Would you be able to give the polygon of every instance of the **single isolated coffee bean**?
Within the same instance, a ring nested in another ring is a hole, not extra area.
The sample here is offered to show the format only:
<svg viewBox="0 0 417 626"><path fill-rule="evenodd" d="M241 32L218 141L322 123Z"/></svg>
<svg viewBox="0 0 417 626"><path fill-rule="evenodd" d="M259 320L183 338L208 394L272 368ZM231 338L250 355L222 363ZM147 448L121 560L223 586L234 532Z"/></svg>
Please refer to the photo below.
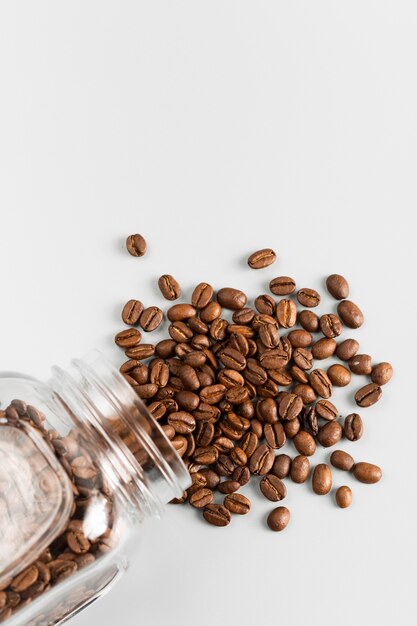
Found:
<svg viewBox="0 0 417 626"><path fill-rule="evenodd" d="M142 329L146 332L151 332L155 330L159 327L162 322L163 318L163 314L162 310L155 306L152 306L145 309L142 313L140 319L140 325Z"/></svg>
<svg viewBox="0 0 417 626"><path fill-rule="evenodd" d="M310 471L310 463L308 458L304 455L298 455L293 459L291 463L290 474L292 481L300 484L305 482L308 478Z"/></svg>
<svg viewBox="0 0 417 626"><path fill-rule="evenodd" d="M341 321L337 315L331 314L325 314L320 317L320 328L323 334L324 335L329 338L333 338L339 336L342 332L343 329Z"/></svg>
<svg viewBox="0 0 417 626"><path fill-rule="evenodd" d="M319 464L313 469L312 482L312 487L314 492L318 495L325 495L329 493L331 489L332 485L332 475L330 467L326 464Z"/></svg>
<svg viewBox="0 0 417 626"><path fill-rule="evenodd" d="M382 395L382 391L379 385L372 383L366 385L357 391L355 395L355 400L359 407L369 407L376 403L380 399Z"/></svg>
<svg viewBox="0 0 417 626"><path fill-rule="evenodd" d="M289 522L290 518L290 511L285 507L281 506L272 510L269 514L267 520L268 527L275 532L279 532L285 529Z"/></svg>
<svg viewBox="0 0 417 626"><path fill-rule="evenodd" d="M372 382L380 386L385 384L389 382L393 374L393 369L391 364L387 362L383 362L378 364L372 368L371 377Z"/></svg>
<svg viewBox="0 0 417 626"><path fill-rule="evenodd" d="M126 243L126 247L128 251L132 256L139 257L143 256L146 252L147 246L146 242L142 235L138 234L134 234L127 237Z"/></svg>
<svg viewBox="0 0 417 626"><path fill-rule="evenodd" d="M342 387L346 386L350 383L351 379L351 374L347 368L339 364L334 364L327 369L327 374L330 380L334 386Z"/></svg>
<svg viewBox="0 0 417 626"><path fill-rule="evenodd" d="M351 371L355 374L360 375L369 375L372 370L372 359L370 355L362 354L357 354L351 358L348 362L349 367Z"/></svg>
<svg viewBox="0 0 417 626"><path fill-rule="evenodd" d="M352 501L352 493L351 489L347 486L342 486L337 489L335 496L336 501L337 505L341 508L345 508L349 507Z"/></svg>
<svg viewBox="0 0 417 626"><path fill-rule="evenodd" d="M220 504L208 504L205 508L203 512L204 519L209 523L215 526L222 527L226 526L230 523L231 517L230 511L224 506Z"/></svg>
<svg viewBox="0 0 417 626"><path fill-rule="evenodd" d="M354 329L358 328L362 325L364 321L364 317L362 312L356 304L348 300L343 300L338 304L337 311L339 316L344 324L350 328Z"/></svg>
<svg viewBox="0 0 417 626"><path fill-rule="evenodd" d="M326 286L329 292L335 299L339 300L343 300L349 297L349 285L346 279L342 276L338 274L330 274L326 280Z"/></svg>
<svg viewBox="0 0 417 626"><path fill-rule="evenodd" d="M235 493L226 496L224 500L224 505L227 510L234 514L243 515L247 514L250 510L251 504L249 498L241 494Z"/></svg>
<svg viewBox="0 0 417 626"><path fill-rule="evenodd" d="M260 489L262 493L265 497L271 501L275 502L280 501L286 496L287 491L285 485L282 480L275 475L271 474L268 474L262 478L260 482Z"/></svg>
<svg viewBox="0 0 417 626"><path fill-rule="evenodd" d="M331 453L330 461L333 466L341 470L345 471L349 471L353 468L354 464L354 460L352 456L346 452L341 450L336 450Z"/></svg>
<svg viewBox="0 0 417 626"><path fill-rule="evenodd" d="M320 297L319 293L315 290L307 288L301 288L297 293L297 298L300 304L307 307L312 308L317 306L320 302Z"/></svg>
<svg viewBox="0 0 417 626"><path fill-rule="evenodd" d="M295 281L291 278L286 276L281 276L275 278L271 280L269 284L269 288L272 293L276 295L289 295L295 291L296 285Z"/></svg>
<svg viewBox="0 0 417 626"><path fill-rule="evenodd" d="M353 413L346 416L344 423L344 434L347 439L351 441L357 441L362 437L364 428L363 427L363 422L359 414Z"/></svg>
<svg viewBox="0 0 417 626"><path fill-rule="evenodd" d="M257 251L251 254L248 259L248 265L253 269L261 269L269 266L275 262L276 258L276 254L271 248L265 248Z"/></svg>
<svg viewBox="0 0 417 626"><path fill-rule="evenodd" d="M307 309L299 312L298 317L299 324L306 330L310 332L316 332L319 328L319 319L317 315L313 312Z"/></svg>
<svg viewBox="0 0 417 626"><path fill-rule="evenodd" d="M235 310L240 310L246 305L247 301L247 296L240 290L232 288L223 288L218 291L217 296L218 301L221 306L228 309Z"/></svg>
<svg viewBox="0 0 417 626"><path fill-rule="evenodd" d="M332 421L327 423L319 429L318 433L317 438L320 444L324 447L330 447L334 445L339 442L342 437L343 432L342 427L337 421Z"/></svg>
<svg viewBox="0 0 417 626"><path fill-rule="evenodd" d="M348 361L355 356L359 348L359 343L354 339L346 339L339 344L336 349L336 355L340 360L344 361Z"/></svg>
<svg viewBox="0 0 417 626"><path fill-rule="evenodd" d="M181 294L181 288L179 284L176 280L172 275L167 274L161 276L158 281L158 285L161 292L165 299L171 301L175 300L179 298Z"/></svg>
<svg viewBox="0 0 417 626"><path fill-rule="evenodd" d="M133 326L137 324L144 309L143 303L138 300L132 299L127 302L123 308L122 313L122 319L124 323Z"/></svg>
<svg viewBox="0 0 417 626"><path fill-rule="evenodd" d="M363 483L368 484L373 484L379 482L382 476L382 470L376 465L365 462L356 463L353 469L353 473L356 479Z"/></svg>

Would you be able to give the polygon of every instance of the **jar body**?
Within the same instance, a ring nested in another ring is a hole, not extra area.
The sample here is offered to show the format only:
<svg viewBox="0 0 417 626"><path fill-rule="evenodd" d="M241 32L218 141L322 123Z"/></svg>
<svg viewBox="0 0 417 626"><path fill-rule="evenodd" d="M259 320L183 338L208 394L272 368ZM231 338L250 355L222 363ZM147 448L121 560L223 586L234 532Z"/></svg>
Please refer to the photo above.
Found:
<svg viewBox="0 0 417 626"><path fill-rule="evenodd" d="M12 626L52 626L61 622L102 595L120 576L137 550L145 520L150 516L160 514L164 503L180 494L188 481L187 471L161 430L120 374L96 352L85 361L74 361L69 373L57 369L49 385L23 376L6 374L0 377L0 462L2 469L0 497L0 591L0 621Z"/></svg>

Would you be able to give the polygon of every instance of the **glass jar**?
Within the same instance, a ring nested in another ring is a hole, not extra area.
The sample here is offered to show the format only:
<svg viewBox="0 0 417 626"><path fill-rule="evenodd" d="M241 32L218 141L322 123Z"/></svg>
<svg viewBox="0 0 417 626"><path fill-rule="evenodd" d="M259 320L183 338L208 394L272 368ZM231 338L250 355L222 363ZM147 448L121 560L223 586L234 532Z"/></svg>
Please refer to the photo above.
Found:
<svg viewBox="0 0 417 626"><path fill-rule="evenodd" d="M46 384L25 376L3 373L0 377L0 621L10 626L50 626L61 623L106 592L125 569L137 546L145 518L160 515L165 504L183 493L190 481L187 469L159 426L121 374L98 353L94 352L82 360L74 360L67 371L53 367L53 376Z"/></svg>

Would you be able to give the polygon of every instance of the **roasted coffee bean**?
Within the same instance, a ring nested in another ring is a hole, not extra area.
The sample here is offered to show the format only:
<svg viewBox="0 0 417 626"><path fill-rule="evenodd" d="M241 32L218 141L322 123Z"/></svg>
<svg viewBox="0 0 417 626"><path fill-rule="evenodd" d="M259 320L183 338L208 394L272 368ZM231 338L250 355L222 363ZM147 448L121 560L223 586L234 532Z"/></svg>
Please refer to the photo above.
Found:
<svg viewBox="0 0 417 626"><path fill-rule="evenodd" d="M319 327L319 319L317 315L313 312L309 310L303 310L298 313L298 321L301 326L306 330L310 332L316 332Z"/></svg>
<svg viewBox="0 0 417 626"><path fill-rule="evenodd" d="M296 483L304 483L308 478L310 471L310 463L308 458L304 455L298 455L293 459L291 463L290 474L292 481Z"/></svg>
<svg viewBox="0 0 417 626"><path fill-rule="evenodd" d="M209 332L209 328L207 324L206 324L200 319L195 316L188 318L187 323L190 329L197 335L204 335L208 333Z"/></svg>
<svg viewBox="0 0 417 626"><path fill-rule="evenodd" d="M207 356L201 351L193 351L186 354L183 358L183 363L191 366L195 368L201 367L205 364L207 360Z"/></svg>
<svg viewBox="0 0 417 626"><path fill-rule="evenodd" d="M348 361L355 356L359 348L359 343L354 339L346 339L339 344L336 349L336 356L340 359L344 361Z"/></svg>
<svg viewBox="0 0 417 626"><path fill-rule="evenodd" d="M298 396L294 394L286 394L279 404L279 415L281 419L288 420L292 420L296 418L301 412L303 408L303 404L302 399Z"/></svg>
<svg viewBox="0 0 417 626"><path fill-rule="evenodd" d="M308 370L312 368L313 362L313 357L312 352L303 347L299 347L294 350L292 357L295 364L302 370ZM298 381L301 382L307 382L308 378L304 381Z"/></svg>
<svg viewBox="0 0 417 626"><path fill-rule="evenodd" d="M317 395L312 387L308 384L295 384L292 390L293 393L301 398L304 405L307 405L312 403L317 399Z"/></svg>
<svg viewBox="0 0 417 626"><path fill-rule="evenodd" d="M330 274L326 280L326 285L329 292L334 298L338 300L342 300L346 299L349 295L349 285L346 279L342 276L338 274Z"/></svg>
<svg viewBox="0 0 417 626"><path fill-rule="evenodd" d="M167 274L161 276L158 280L158 285L161 292L165 299L171 301L175 300L179 298L181 294L181 288L179 284L176 280L172 275Z"/></svg>
<svg viewBox="0 0 417 626"><path fill-rule="evenodd" d="M231 517L230 511L224 506L220 504L210 504L205 507L203 514L205 520L209 523L213 525L221 527L226 526L230 523Z"/></svg>
<svg viewBox="0 0 417 626"><path fill-rule="evenodd" d="M211 325L210 330L210 335L214 340L219 341L223 341L227 334L227 330L228 324L227 320L220 318L216 318Z"/></svg>
<svg viewBox="0 0 417 626"><path fill-rule="evenodd" d="M261 294L255 299L254 303L257 310L262 314L267 314L273 316L275 312L276 304L275 300L271 296L267 294Z"/></svg>
<svg viewBox="0 0 417 626"><path fill-rule="evenodd" d="M328 421L331 421L337 418L339 414L339 412L335 405L328 400L319 400L316 405L315 409L318 415L322 418Z"/></svg>
<svg viewBox="0 0 417 626"><path fill-rule="evenodd" d="M381 362L372 368L371 377L372 382L380 386L387 384L390 380L393 374L393 369L391 364L387 362Z"/></svg>
<svg viewBox="0 0 417 626"><path fill-rule="evenodd" d="M275 460L273 466L271 470L271 473L278 477L282 479L287 477L290 473L291 465L291 458L286 454L280 454L275 457Z"/></svg>
<svg viewBox="0 0 417 626"><path fill-rule="evenodd" d="M219 373L218 378L218 382L224 385L228 390L236 386L242 386L245 384L245 380L241 374L235 369L225 368Z"/></svg>
<svg viewBox="0 0 417 626"><path fill-rule="evenodd" d="M156 394L158 391L158 387L156 384L148 383L149 384L138 385L134 388L136 392L140 398L145 399L153 398Z"/></svg>
<svg viewBox="0 0 417 626"><path fill-rule="evenodd" d="M271 248L265 248L257 251L251 254L248 259L248 265L253 269L261 269L269 266L275 262L276 258L276 254Z"/></svg>
<svg viewBox="0 0 417 626"><path fill-rule="evenodd" d="M356 479L363 483L369 484L373 484L379 481L382 477L382 470L376 465L365 462L359 462L354 465L353 469L353 473Z"/></svg>
<svg viewBox="0 0 417 626"><path fill-rule="evenodd" d="M242 309L246 305L247 301L247 296L241 291L237 289L231 288L223 288L218 291L217 296L218 301L222 307L233 310L237 310Z"/></svg>
<svg viewBox="0 0 417 626"><path fill-rule="evenodd" d="M83 554L87 552L90 548L90 543L83 533L78 531L70 531L66 537L68 546L71 551L77 554Z"/></svg>
<svg viewBox="0 0 417 626"><path fill-rule="evenodd" d="M240 371L245 369L247 363L245 357L237 350L233 348L228 347L220 353L220 359L223 364L226 368L232 369Z"/></svg>
<svg viewBox="0 0 417 626"><path fill-rule="evenodd" d="M380 386L374 383L369 383L371 384L366 385L357 391L355 395L355 400L358 406L363 407L368 407L374 404L380 399L382 395L382 391Z"/></svg>
<svg viewBox="0 0 417 626"><path fill-rule="evenodd" d="M177 402L179 407L187 411L194 411L199 406L200 400L198 395L188 390L183 390L175 393L175 398Z"/></svg>
<svg viewBox="0 0 417 626"><path fill-rule="evenodd" d="M201 401L197 409L193 410L193 415L196 420L203 421L213 421L217 419L220 412L218 408L207 403L208 402Z"/></svg>
<svg viewBox="0 0 417 626"><path fill-rule="evenodd" d="M177 345L175 341L171 339L167 339L161 341L156 344L155 348L156 354L160 357L165 359L171 357L174 353L175 349Z"/></svg>
<svg viewBox="0 0 417 626"><path fill-rule="evenodd" d="M234 323L240 325L250 324L255 316L255 311L249 307L245 307L241 309L234 311L233 316L232 314L232 319Z"/></svg>
<svg viewBox="0 0 417 626"><path fill-rule="evenodd" d="M265 444L261 444L255 451L250 458L249 464L249 468L252 474L260 475L264 475L268 473L272 466L274 461L274 452L269 446Z"/></svg>
<svg viewBox="0 0 417 626"><path fill-rule="evenodd" d="M310 385L318 395L325 399L329 398L332 394L332 384L326 373L321 369L316 369L311 372L309 377Z"/></svg>
<svg viewBox="0 0 417 626"><path fill-rule="evenodd" d="M37 581L39 575L39 571L36 565L31 565L25 569L20 573L14 577L10 584L11 590L17 593L20 593L28 588Z"/></svg>
<svg viewBox="0 0 417 626"><path fill-rule="evenodd" d="M213 321L221 316L222 312L222 308L218 301L210 301L205 307L200 310L200 318L204 323L209 324L213 322Z"/></svg>
<svg viewBox="0 0 417 626"><path fill-rule="evenodd" d="M259 337L265 347L271 349L277 347L280 343L280 338L278 330L276 324L266 324L261 326L259 330Z"/></svg>
<svg viewBox="0 0 417 626"><path fill-rule="evenodd" d="M315 359L322 360L331 357L335 353L337 346L336 341L332 338L322 338L313 344L311 350L312 354Z"/></svg>
<svg viewBox="0 0 417 626"><path fill-rule="evenodd" d="M284 348L276 348L272 349L268 349L259 356L259 361L262 367L268 370L275 370L284 367L289 361L289 356L287 352ZM259 366L253 360L249 359L248 362L248 368L250 363L255 366L249 368L252 373L257 369L257 373L259 373ZM255 384L265 384L267 375L264 371L263 379L256 383L255 380L248 378Z"/></svg>
<svg viewBox="0 0 417 626"><path fill-rule="evenodd" d="M347 486L342 486L337 489L335 496L336 501L337 505L341 508L345 508L349 507L352 501L352 493L351 489Z"/></svg>
<svg viewBox="0 0 417 626"><path fill-rule="evenodd" d="M319 428L316 407L312 406L305 409L303 413L302 420L303 429L310 433L312 435L316 436L318 432Z"/></svg>
<svg viewBox="0 0 417 626"><path fill-rule="evenodd" d="M264 435L266 442L271 448L275 449L279 449L285 444L286 438L285 432L283 427L280 422L276 422L272 424L268 423L264 424Z"/></svg>
<svg viewBox="0 0 417 626"><path fill-rule="evenodd" d="M306 371L295 365L291 367L290 372L292 379L289 384L294 381L299 382L297 383L307 384L309 379L307 374Z"/></svg>
<svg viewBox="0 0 417 626"><path fill-rule="evenodd" d="M197 448L194 453L193 456L194 461L201 464L208 465L215 463L219 457L219 451L213 446L207 446L205 447Z"/></svg>
<svg viewBox="0 0 417 626"><path fill-rule="evenodd" d="M246 466L242 467L238 467L233 471L232 476L232 480L239 482L241 486L243 486L249 482L250 478L250 472L249 467Z"/></svg>
<svg viewBox="0 0 417 626"><path fill-rule="evenodd" d="M320 328L323 334L324 335L329 338L333 338L339 336L342 332L343 329L342 324L338 316L333 314L325 314L320 317Z"/></svg>
<svg viewBox="0 0 417 626"><path fill-rule="evenodd" d="M139 257L143 256L146 252L147 246L146 242L142 235L138 234L134 234L127 237L126 243L126 247L128 251L132 256Z"/></svg>
<svg viewBox="0 0 417 626"><path fill-rule="evenodd" d="M367 375L371 374L372 370L372 358L370 355L362 354L357 354L351 358L348 362L349 367L351 371L355 374L362 375Z"/></svg>
<svg viewBox="0 0 417 626"><path fill-rule="evenodd" d="M142 360L146 359L154 355L155 351L155 347L151 344L142 344L130 348L125 351L126 356L131 359Z"/></svg>
<svg viewBox="0 0 417 626"><path fill-rule="evenodd" d="M305 348L311 345L313 339L311 334L307 331L298 329L289 332L287 337L291 344L293 348Z"/></svg>
<svg viewBox="0 0 417 626"><path fill-rule="evenodd" d="M196 444L200 447L205 447L210 445L213 441L215 430L213 423L209 422L199 422L196 431Z"/></svg>
<svg viewBox="0 0 417 626"><path fill-rule="evenodd" d="M239 482L231 480L227 480L222 482L218 485L218 491L223 494L230 494L234 493L239 490L241 486Z"/></svg>
<svg viewBox="0 0 417 626"><path fill-rule="evenodd" d="M288 439L289 438L293 438L299 431L301 427L300 420L296 418L289 421L284 421L284 425L283 423L285 433Z"/></svg>
<svg viewBox="0 0 417 626"><path fill-rule="evenodd" d="M351 375L348 369L343 366L339 364L334 364L327 369L327 374L331 382L335 386L342 387L346 386L350 383L351 379Z"/></svg>
<svg viewBox="0 0 417 626"><path fill-rule="evenodd" d="M134 361L139 364L133 368L129 373L131 378L139 384L146 384L149 380L149 368L144 364L139 361ZM150 381L153 382L155 381Z"/></svg>
<svg viewBox="0 0 417 626"><path fill-rule="evenodd" d="M270 290L273 294L282 296L283 295L289 295L295 291L296 285L295 281L291 278L286 276L281 276L275 278L270 281L269 286Z"/></svg>
<svg viewBox="0 0 417 626"><path fill-rule="evenodd" d="M149 375L151 383L156 384L160 387L164 387L168 384L169 376L169 366L161 359L159 359L153 363L150 369L150 373Z"/></svg>
<svg viewBox="0 0 417 626"><path fill-rule="evenodd" d="M257 448L259 441L259 437L255 433L250 431L245 434L242 439L240 443L240 447L246 454L247 458L251 457Z"/></svg>
<svg viewBox="0 0 417 626"><path fill-rule="evenodd" d="M312 289L306 288L301 288L297 293L297 298L300 304L304 306L312 308L317 306L320 302L320 296L318 292Z"/></svg>
<svg viewBox="0 0 417 626"><path fill-rule="evenodd" d="M189 365L185 364L180 368L179 376L186 390L193 391L197 391L200 387L200 382L196 370Z"/></svg>
<svg viewBox="0 0 417 626"><path fill-rule="evenodd" d="M353 468L354 464L354 460L352 456L346 452L341 450L335 450L331 455L330 460L331 464L335 467L341 470L349 471Z"/></svg>
<svg viewBox="0 0 417 626"><path fill-rule="evenodd" d="M260 482L260 489L262 493L265 497L271 501L275 502L280 501L285 498L287 491L285 485L282 480L273 474L268 474L262 478Z"/></svg>
<svg viewBox="0 0 417 626"><path fill-rule="evenodd" d="M188 444L187 440L186 439L183 435L176 435L171 441L172 444L177 452L181 457L185 454Z"/></svg>
<svg viewBox="0 0 417 626"><path fill-rule="evenodd" d="M205 477L206 481L206 487L212 490L216 488L218 485L220 481L220 476L213 470L208 468L204 468L200 470L200 473Z"/></svg>
<svg viewBox="0 0 417 626"><path fill-rule="evenodd" d="M225 396L226 400L232 404L238 405L243 403L247 401L249 397L249 393L247 388L243 386L237 385L227 390Z"/></svg>
<svg viewBox="0 0 417 626"><path fill-rule="evenodd" d="M343 432L342 427L337 421L332 421L327 423L319 429L318 433L317 438L320 444L324 447L330 447L334 445L340 441Z"/></svg>
<svg viewBox="0 0 417 626"><path fill-rule="evenodd" d="M209 284L204 282L200 282L195 288L193 292L191 300L194 307L198 309L202 309L207 306L212 299L214 294L213 287Z"/></svg>
<svg viewBox="0 0 417 626"><path fill-rule="evenodd" d="M267 378L267 374L265 370L253 359L248 359L246 363L246 367L244 370L243 374L246 380L255 385L262 385L266 383Z"/></svg>
<svg viewBox="0 0 417 626"><path fill-rule="evenodd" d="M196 426L196 422L194 417L189 413L185 411L172 412L168 417L168 423L173 426L175 430L178 434L185 435L190 433L194 431Z"/></svg>
<svg viewBox="0 0 417 626"><path fill-rule="evenodd" d="M167 316L170 321L173 322L183 321L196 315L196 308L189 304L177 304L170 307L167 312Z"/></svg>
<svg viewBox="0 0 417 626"><path fill-rule="evenodd" d="M224 396L226 391L226 387L221 384L216 384L214 385L207 386L200 390L200 398L202 402L209 404L217 404Z"/></svg>
<svg viewBox="0 0 417 626"><path fill-rule="evenodd" d="M305 431L300 430L293 438L293 442L298 453L305 456L311 456L315 453L316 449L316 443L314 437L309 433Z"/></svg>
<svg viewBox="0 0 417 626"><path fill-rule="evenodd" d="M362 325L364 321L364 317L362 312L357 305L352 302L348 300L343 300L338 304L337 311L339 316L345 325L351 328L358 328Z"/></svg>
<svg viewBox="0 0 417 626"><path fill-rule="evenodd" d="M193 334L191 330L185 323L180 321L176 321L169 326L168 331L172 339L178 343L187 342L192 338Z"/></svg>
<svg viewBox="0 0 417 626"><path fill-rule="evenodd" d="M332 485L332 473L330 467L326 464L319 464L313 469L312 482L312 487L314 492L318 495L325 495L329 493L331 489Z"/></svg>
<svg viewBox="0 0 417 626"><path fill-rule="evenodd" d="M224 505L227 510L234 514L243 515L247 514L250 510L251 503L248 498L241 494L234 493L226 496L224 500Z"/></svg>
<svg viewBox="0 0 417 626"><path fill-rule="evenodd" d="M116 334L115 338L115 342L118 346L124 348L122 349L130 348L134 347L140 344L142 337L140 331L134 328L130 328L122 331Z"/></svg>
<svg viewBox="0 0 417 626"><path fill-rule="evenodd" d="M191 495L189 499L189 503L195 508L203 508L212 503L214 498L213 493L210 489L206 488L200 488Z"/></svg>
<svg viewBox="0 0 417 626"><path fill-rule="evenodd" d="M290 511L285 507L281 506L272 510L268 516L267 521L268 526L271 530L275 532L279 532L285 529L289 522L290 518Z"/></svg>
<svg viewBox="0 0 417 626"><path fill-rule="evenodd" d="M143 303L138 300L130 299L124 306L122 312L122 319L125 324L132 325L136 325L139 321L141 315L144 309Z"/></svg>
<svg viewBox="0 0 417 626"><path fill-rule="evenodd" d="M359 414L353 413L346 416L344 423L344 433L346 438L351 441L357 441L362 437L364 428L362 420Z"/></svg>
<svg viewBox="0 0 417 626"><path fill-rule="evenodd" d="M232 449L230 455L233 462L238 466L245 466L247 462L247 456L243 449L239 447L237 447Z"/></svg>
<svg viewBox="0 0 417 626"><path fill-rule="evenodd" d="M296 310L296 306L294 302L288 299L283 299L277 304L276 311L276 316L280 326L284 328L290 328L294 326L296 322L296 317L297 313Z"/></svg>

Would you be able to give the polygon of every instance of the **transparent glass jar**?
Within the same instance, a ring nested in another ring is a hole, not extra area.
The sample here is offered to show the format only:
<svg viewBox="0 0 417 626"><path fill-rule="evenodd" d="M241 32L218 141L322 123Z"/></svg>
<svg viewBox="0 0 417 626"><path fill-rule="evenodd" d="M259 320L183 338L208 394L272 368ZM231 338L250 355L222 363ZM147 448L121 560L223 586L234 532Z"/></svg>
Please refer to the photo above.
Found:
<svg viewBox="0 0 417 626"><path fill-rule="evenodd" d="M121 374L95 351L82 360L74 360L67 371L53 367L53 376L46 384L25 376L5 373L0 375L0 621L8 626L47 626L61 623L102 595L127 567L137 545L146 518L160 515L165 504L183 493L190 481L187 469L159 426Z"/></svg>

